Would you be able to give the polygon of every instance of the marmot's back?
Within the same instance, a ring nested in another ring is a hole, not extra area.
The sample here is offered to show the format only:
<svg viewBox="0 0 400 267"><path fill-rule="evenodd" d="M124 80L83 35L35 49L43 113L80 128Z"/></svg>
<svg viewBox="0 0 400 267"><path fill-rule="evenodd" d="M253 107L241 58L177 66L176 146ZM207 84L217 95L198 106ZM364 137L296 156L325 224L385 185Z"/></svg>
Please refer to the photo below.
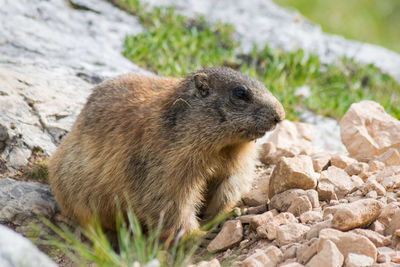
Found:
<svg viewBox="0 0 400 267"><path fill-rule="evenodd" d="M70 132L60 145L49 164L49 176L51 187L62 210L85 226L92 217L91 209L96 209L104 227L114 229L117 199L122 209L131 206L139 220L144 224L149 217L156 224L161 212L165 212L164 235L182 228L192 232L198 227L197 216L200 210L207 216L213 216L234 206L243 192L249 189L251 183L255 154L255 144L253 140L260 137L284 117L283 107L258 81L226 68L210 68L189 75L183 79L152 77L137 75L125 75L106 81L95 88Z"/></svg>

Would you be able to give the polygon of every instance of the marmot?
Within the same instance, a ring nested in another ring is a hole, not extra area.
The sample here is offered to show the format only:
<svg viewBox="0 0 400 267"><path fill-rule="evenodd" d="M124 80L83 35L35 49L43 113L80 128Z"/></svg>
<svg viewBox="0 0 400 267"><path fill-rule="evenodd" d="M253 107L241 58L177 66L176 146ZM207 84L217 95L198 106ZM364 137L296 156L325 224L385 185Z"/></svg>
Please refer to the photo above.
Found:
<svg viewBox="0 0 400 267"><path fill-rule="evenodd" d="M198 214L209 218L233 208L241 198L242 194L251 188L256 155L256 139L261 137L285 117L284 109L277 99L258 81L226 67L213 67L194 72L183 78L154 77L135 74L128 74L107 80L96 86L72 128L49 162L49 177L51 188L62 211L84 226L91 222L93 207L97 212L102 226L107 229L115 229L117 205L123 209L131 207L141 224L145 225L149 220L156 225L162 212L164 216L162 232L166 236L182 229L190 233L199 228Z"/></svg>

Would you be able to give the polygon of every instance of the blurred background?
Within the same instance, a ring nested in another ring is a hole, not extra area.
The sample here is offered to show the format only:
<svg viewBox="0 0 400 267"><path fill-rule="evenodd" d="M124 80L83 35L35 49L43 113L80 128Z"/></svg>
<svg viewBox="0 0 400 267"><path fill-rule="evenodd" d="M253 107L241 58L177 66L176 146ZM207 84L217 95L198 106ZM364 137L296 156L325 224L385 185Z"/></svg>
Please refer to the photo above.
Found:
<svg viewBox="0 0 400 267"><path fill-rule="evenodd" d="M304 16L313 22L320 25L325 32L341 35L347 38L379 45L400 53L400 0L394 0L373 1L363 0L338 0L334 1L318 0L273 0L279 5L296 9Z"/></svg>

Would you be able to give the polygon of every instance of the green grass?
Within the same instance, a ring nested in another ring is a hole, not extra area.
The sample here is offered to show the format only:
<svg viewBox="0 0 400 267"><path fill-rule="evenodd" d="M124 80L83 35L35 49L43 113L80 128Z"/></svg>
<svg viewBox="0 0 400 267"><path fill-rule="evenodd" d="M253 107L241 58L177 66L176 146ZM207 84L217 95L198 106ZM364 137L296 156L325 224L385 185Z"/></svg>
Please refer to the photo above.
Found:
<svg viewBox="0 0 400 267"><path fill-rule="evenodd" d="M124 267L135 266L134 263L145 264L158 259L160 266L177 267L183 267L197 260L199 261L209 257L213 254L206 253L204 257L195 260L194 255L198 250L204 239L196 235L183 235L179 232L177 236L164 240L160 238L160 233L163 221L161 216L157 228L149 230L145 233L137 219L132 212L127 212L126 220L120 211L117 217L117 229L112 239L101 227L96 217L91 226L85 229L79 228L72 230L70 226L63 224L57 226L44 218L43 223L57 235L44 237L44 241L37 242L39 245L61 250L66 255L70 258L79 266L87 266L89 262L101 267L109 267L113 266ZM232 214L219 216L209 223L200 229L206 231L213 229L224 219Z"/></svg>
<svg viewBox="0 0 400 267"><path fill-rule="evenodd" d="M322 64L316 55L305 55L304 51L287 52L272 50L267 46L261 49L255 48L250 55L240 55L239 42L234 39L232 26L224 24L210 25L205 22L203 18L189 19L181 15L176 14L173 8L164 8L156 7L150 11L137 0L118 0L117 4L125 9L138 16L141 22L147 29L143 33L133 36L127 36L125 40L123 54L137 65L161 75L181 77L192 71L205 67L217 65L227 65L256 78L263 82L266 86L282 103L286 110L287 118L293 120L297 119L299 110L305 106L317 113L337 118L341 118L352 103L365 99L373 100L383 105L388 112L400 119L400 86L389 76L373 66L357 64L352 59L343 59L333 64L326 65ZM310 86L311 95L308 99L303 99L295 95L296 88L305 85Z"/></svg>
<svg viewBox="0 0 400 267"><path fill-rule="evenodd" d="M274 0L277 4L296 8L302 14L312 21L320 25L324 31L341 35L348 38L379 45L386 47L395 51L400 52L400 1L396 0L373 1L359 0L338 0L334 1L324 0Z"/></svg>

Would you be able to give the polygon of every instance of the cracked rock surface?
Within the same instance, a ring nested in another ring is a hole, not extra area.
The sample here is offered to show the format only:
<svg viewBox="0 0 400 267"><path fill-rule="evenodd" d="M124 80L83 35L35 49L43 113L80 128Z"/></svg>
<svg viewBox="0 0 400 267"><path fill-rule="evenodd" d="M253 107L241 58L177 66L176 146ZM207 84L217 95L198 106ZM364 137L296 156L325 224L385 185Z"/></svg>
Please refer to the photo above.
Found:
<svg viewBox="0 0 400 267"><path fill-rule="evenodd" d="M5 224L11 224L17 226L26 226L31 219L36 219L37 216L43 216L50 219L55 213L57 209L57 205L48 185L31 182L21 182L9 178L0 179L0 223Z"/></svg>
<svg viewBox="0 0 400 267"><path fill-rule="evenodd" d="M82 1L75 1L52 0L48 1L30 0L12 1L0 0L0 171L16 169L26 164L32 150L40 148L47 155L51 155L55 150L57 145L70 128L90 92L91 87L105 78L127 72L144 72L120 54L125 35L139 33L142 29L136 18L122 11L105 1L90 0ZM1 168L1 161L5 161L6 167Z"/></svg>

